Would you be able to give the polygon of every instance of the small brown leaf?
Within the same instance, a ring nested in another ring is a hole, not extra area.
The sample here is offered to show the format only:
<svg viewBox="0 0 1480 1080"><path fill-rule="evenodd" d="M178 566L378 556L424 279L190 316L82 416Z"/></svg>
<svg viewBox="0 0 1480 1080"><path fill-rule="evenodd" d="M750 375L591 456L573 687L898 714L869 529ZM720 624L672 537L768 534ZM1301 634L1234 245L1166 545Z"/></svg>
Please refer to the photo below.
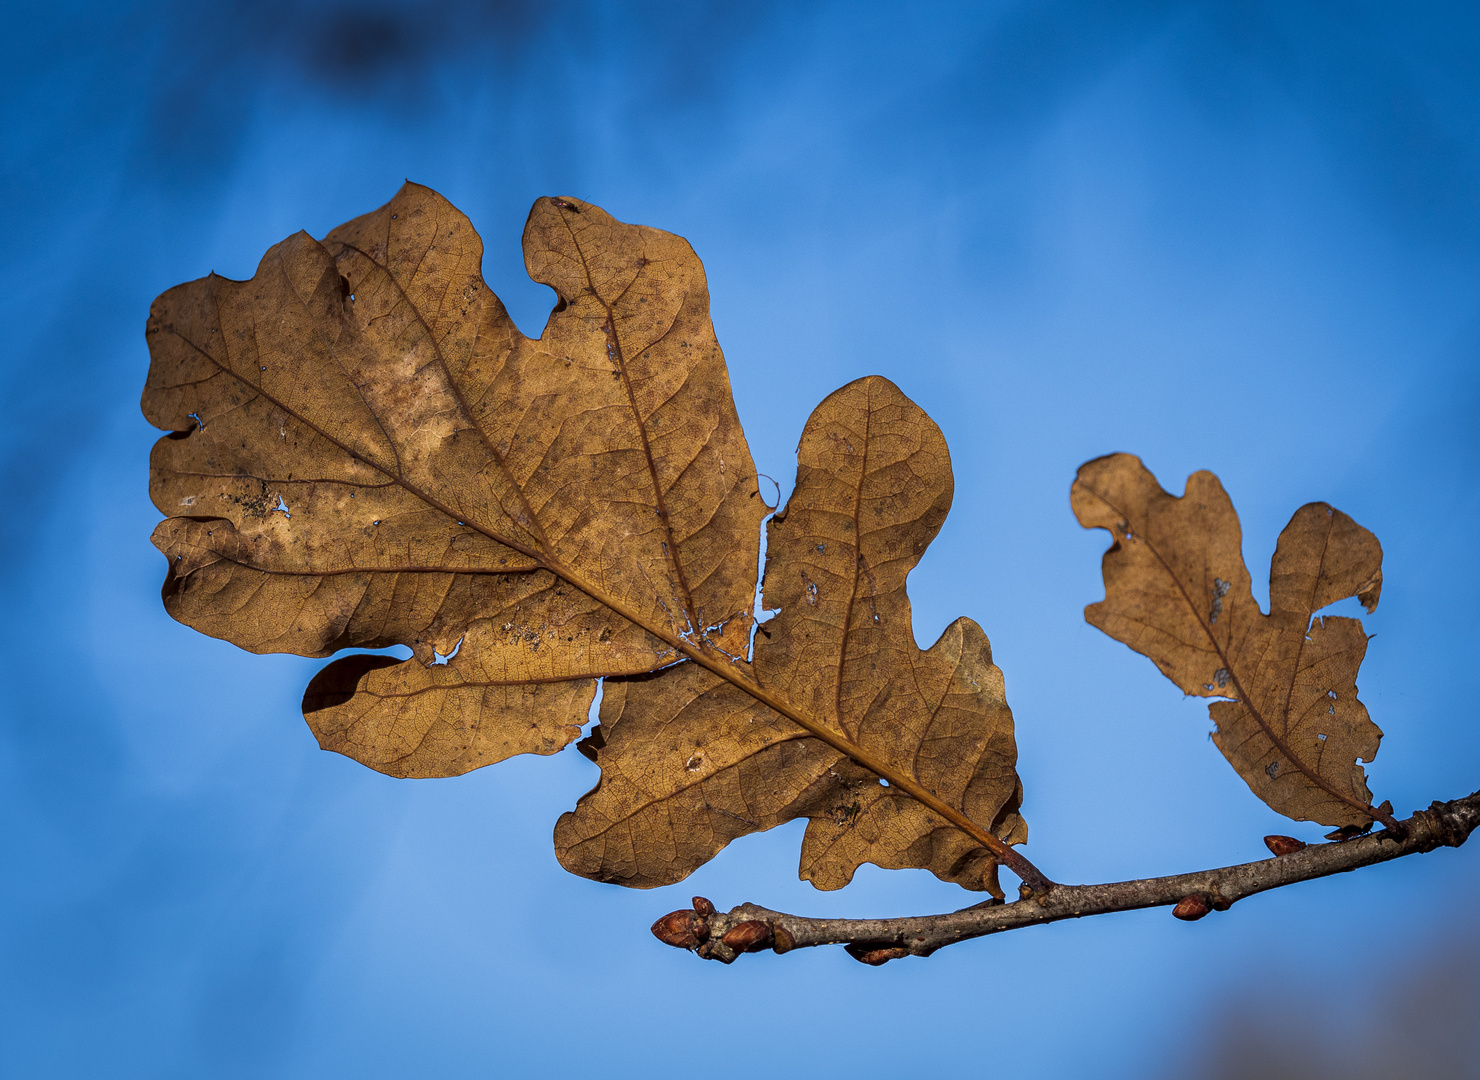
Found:
<svg viewBox="0 0 1480 1080"><path fill-rule="evenodd" d="M1381 549L1375 537L1344 514L1320 502L1301 507L1282 533L1271 566L1269 615L1259 610L1242 557L1239 521L1217 478L1204 471L1191 476L1181 499L1166 493L1136 457L1119 453L1082 465L1070 497L1082 525L1108 529L1116 540L1103 559L1106 599L1085 609L1088 622L1152 659L1186 694L1228 699L1211 704L1215 743L1253 791L1273 809L1292 818L1342 826L1369 825L1374 814L1362 764L1374 758L1382 734L1357 698L1356 677L1368 640L1358 619L1314 616L1317 611L1345 597L1356 596L1372 611L1381 589Z"/></svg>

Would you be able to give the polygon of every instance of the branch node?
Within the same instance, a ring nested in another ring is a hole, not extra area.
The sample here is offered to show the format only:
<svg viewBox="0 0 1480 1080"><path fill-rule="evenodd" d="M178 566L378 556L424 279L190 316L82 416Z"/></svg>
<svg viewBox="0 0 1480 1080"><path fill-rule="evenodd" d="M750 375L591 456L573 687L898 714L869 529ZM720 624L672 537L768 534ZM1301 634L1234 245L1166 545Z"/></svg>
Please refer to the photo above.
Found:
<svg viewBox="0 0 1480 1080"><path fill-rule="evenodd" d="M1036 882L1032 884L1025 882L1019 885L1019 896L1021 900L1034 900L1040 907L1046 903L1055 885L1046 878L1041 878ZM1001 903L1001 900L996 900L995 903ZM985 904L977 906L988 906Z"/></svg>
<svg viewBox="0 0 1480 1080"><path fill-rule="evenodd" d="M796 947L794 938L783 926L773 926L773 939L772 950L778 954L783 954L790 951Z"/></svg>
<svg viewBox="0 0 1480 1080"><path fill-rule="evenodd" d="M1423 850L1427 851L1439 846L1461 846L1480 821L1480 817L1475 814L1473 805L1467 806L1469 813L1455 813L1455 804L1435 801L1427 811L1418 811L1411 820L1423 825L1431 838L1425 843ZM1477 791L1466 800L1455 800L1462 803L1473 803L1480 795Z"/></svg>

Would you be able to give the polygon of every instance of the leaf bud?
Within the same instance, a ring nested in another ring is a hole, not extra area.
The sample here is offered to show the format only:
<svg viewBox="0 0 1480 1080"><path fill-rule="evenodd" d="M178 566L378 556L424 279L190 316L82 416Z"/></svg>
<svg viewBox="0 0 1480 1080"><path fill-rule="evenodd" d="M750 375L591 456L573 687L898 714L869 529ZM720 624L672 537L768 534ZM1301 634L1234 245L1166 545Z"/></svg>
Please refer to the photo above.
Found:
<svg viewBox="0 0 1480 1080"><path fill-rule="evenodd" d="M728 947L721 941L712 940L702 945L696 950L696 954L703 959L719 961L727 965L733 963L737 957L737 953Z"/></svg>
<svg viewBox="0 0 1480 1080"><path fill-rule="evenodd" d="M788 952L796 947L794 939L784 927L776 926L773 930L774 941L772 947L774 952L781 954Z"/></svg>
<svg viewBox="0 0 1480 1080"><path fill-rule="evenodd" d="M707 898L700 896L693 896L692 901L694 910L700 917L707 917L713 915L716 910L712 902Z"/></svg>
<svg viewBox="0 0 1480 1080"><path fill-rule="evenodd" d="M909 949L900 946L886 947L876 947L855 943L849 943L843 947L852 957L862 963L872 966L880 966L891 960L900 958L909 955Z"/></svg>
<svg viewBox="0 0 1480 1080"><path fill-rule="evenodd" d="M1174 908L1173 913L1174 917L1186 921L1195 921L1207 915L1211 909L1207 898L1199 894L1191 894L1182 898Z"/></svg>
<svg viewBox="0 0 1480 1080"><path fill-rule="evenodd" d="M1293 837L1282 835L1271 835L1264 837L1264 842L1270 851L1276 856L1281 856L1291 854L1307 847L1306 843Z"/></svg>
<svg viewBox="0 0 1480 1080"><path fill-rule="evenodd" d="M772 945L773 935L772 928L768 923L757 920L748 920L737 924L728 931L722 939L724 944L737 952L759 951Z"/></svg>
<svg viewBox="0 0 1480 1080"><path fill-rule="evenodd" d="M664 943L677 948L693 949L709 938L709 929L707 924L694 910L682 909L665 915L654 923L651 928L652 934Z"/></svg>

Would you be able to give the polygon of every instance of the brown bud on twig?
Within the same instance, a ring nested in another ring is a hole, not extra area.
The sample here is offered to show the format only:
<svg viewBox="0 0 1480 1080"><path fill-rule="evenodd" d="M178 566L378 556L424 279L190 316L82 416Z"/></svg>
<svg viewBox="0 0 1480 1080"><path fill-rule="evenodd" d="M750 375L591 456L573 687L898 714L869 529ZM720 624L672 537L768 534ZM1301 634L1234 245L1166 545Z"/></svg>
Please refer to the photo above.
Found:
<svg viewBox="0 0 1480 1080"><path fill-rule="evenodd" d="M1174 917L1186 921L1195 921L1204 917L1212 910L1207 899L1199 894L1191 894L1181 899L1174 908L1173 913Z"/></svg>
<svg viewBox="0 0 1480 1080"><path fill-rule="evenodd" d="M773 933L770 924L757 920L748 920L737 924L728 931L722 939L724 944L737 952L757 951L770 947L772 943Z"/></svg>
<svg viewBox="0 0 1480 1080"><path fill-rule="evenodd" d="M1276 856L1288 855L1301 850L1308 846L1305 842L1289 836L1281 835L1270 835L1264 837L1264 842L1270 851Z"/></svg>
<svg viewBox="0 0 1480 1080"><path fill-rule="evenodd" d="M774 941L772 947L777 954L782 954L790 951L796 947L794 937L783 927L777 926L773 928Z"/></svg>
<svg viewBox="0 0 1480 1080"><path fill-rule="evenodd" d="M1408 831L1406 826L1401 822L1395 821L1393 817L1393 807L1390 800L1385 800L1376 810L1376 817L1383 822L1394 837L1399 840L1406 839Z"/></svg>
<svg viewBox="0 0 1480 1080"><path fill-rule="evenodd" d="M665 915L654 923L651 928L652 933L661 941L676 948L693 949L709 938L709 929L707 923L694 910L682 909Z"/></svg>
<svg viewBox="0 0 1480 1080"><path fill-rule="evenodd" d="M696 950L696 954L703 959L714 960L727 964L733 963L737 957L737 953L725 945L723 941L712 940L702 945Z"/></svg>
<svg viewBox="0 0 1480 1080"><path fill-rule="evenodd" d="M878 947L855 943L849 943L844 946L845 950L854 958L862 963L872 966L880 966L891 960L901 958L910 954L908 949L900 946L888 947Z"/></svg>
<svg viewBox="0 0 1480 1080"><path fill-rule="evenodd" d="M707 917L715 914L716 909L712 902L707 898L700 896L693 896L692 901L694 911L701 917Z"/></svg>

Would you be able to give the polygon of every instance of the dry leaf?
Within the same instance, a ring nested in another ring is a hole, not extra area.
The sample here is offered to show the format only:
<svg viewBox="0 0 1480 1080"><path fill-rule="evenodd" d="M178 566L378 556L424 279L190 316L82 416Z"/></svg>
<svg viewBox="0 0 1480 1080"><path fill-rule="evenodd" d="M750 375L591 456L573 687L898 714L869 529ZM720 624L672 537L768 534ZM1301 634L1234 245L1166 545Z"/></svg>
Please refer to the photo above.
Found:
<svg viewBox="0 0 1480 1080"><path fill-rule="evenodd" d="M928 868L945 879L995 891L999 858L1036 888L1049 883L1007 844L1024 841L1011 718L985 635L961 619L924 653L914 646L904 579L944 519L951 493L949 458L937 427L885 379L863 379L824 401L804 434L796 495L772 527L765 602L780 609L749 656L762 501L711 325L703 267L682 238L621 222L577 199L539 199L524 232L526 266L560 298L540 339L526 340L480 277L481 242L464 216L434 192L408 183L392 202L316 241L301 232L270 250L251 281L202 278L157 299L147 329L152 361L142 408L168 434L153 452L150 495L165 515L153 539L171 562L163 599L174 618L252 650L325 656L342 649L410 645L412 660L359 654L333 661L310 682L304 712L321 744L396 777L449 776L523 752L552 753L578 736L599 678L608 678L601 724L586 748L602 764L603 782L558 829L561 859L578 872L640 886L679 879L741 833L808 816L802 872L825 889L844 885L861 863Z"/></svg>
<svg viewBox="0 0 1480 1080"><path fill-rule="evenodd" d="M177 432L156 444L150 494L166 515L154 539L172 563L164 600L176 619L249 649L325 655L342 648L408 644L417 657L388 667L349 657L324 669L304 701L320 743L395 776L446 776L520 752L552 753L578 735L599 676L650 670L676 658L672 639L705 637L717 649L741 653L747 641L763 508L709 317L703 267L682 238L622 223L577 200L541 199L525 230L526 264L562 298L541 339L525 339L480 277L481 242L464 216L434 192L409 183L389 205L335 230L322 244L301 233L270 250L251 282L211 277L172 289L156 300L148 327L152 364L142 407L152 423ZM430 665L457 649L455 662Z"/></svg>
<svg viewBox="0 0 1480 1080"><path fill-rule="evenodd" d="M1116 540L1103 559L1106 599L1085 609L1088 622L1153 660L1186 694L1227 699L1210 704L1215 744L1257 795L1282 815L1329 825L1367 825L1376 816L1361 763L1374 758L1382 735L1357 697L1356 678L1368 640L1358 619L1316 616L1316 611L1355 595L1370 613L1376 607L1381 587L1381 549L1375 537L1344 514L1320 502L1301 507L1282 532L1271 566L1269 615L1258 608L1242 558L1239 519L1216 477L1206 471L1192 474L1181 499L1166 493L1137 458L1119 453L1082 465L1070 496L1081 525L1108 529Z"/></svg>
<svg viewBox="0 0 1480 1080"><path fill-rule="evenodd" d="M818 406L802 435L795 493L770 525L763 602L780 613L758 629L751 676L846 739L877 755L1012 844L1024 841L1011 715L986 636L971 620L960 619L926 652L915 647L904 580L946 518L952 487L948 451L937 426L887 380L873 376L848 385ZM968 888L997 890L994 859L977 841L749 694L690 662L650 675L606 682L596 754L602 782L556 825L556 850L567 869L641 888L677 882L737 837L802 817L810 819L803 843L801 875L823 889L841 888L864 861L891 868L922 867Z"/></svg>

